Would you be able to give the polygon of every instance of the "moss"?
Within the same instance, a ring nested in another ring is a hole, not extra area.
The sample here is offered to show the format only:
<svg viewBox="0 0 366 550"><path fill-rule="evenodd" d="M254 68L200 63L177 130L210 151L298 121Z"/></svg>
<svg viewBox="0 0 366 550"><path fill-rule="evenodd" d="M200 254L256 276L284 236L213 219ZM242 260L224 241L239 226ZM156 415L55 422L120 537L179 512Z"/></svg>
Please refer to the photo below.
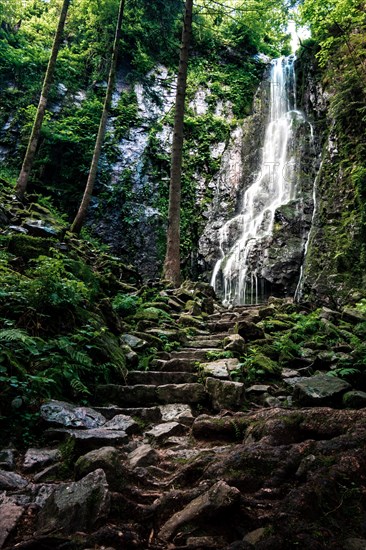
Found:
<svg viewBox="0 0 366 550"><path fill-rule="evenodd" d="M171 316L167 312L155 307L150 307L144 308L138 310L136 314L134 315L134 319L139 320L159 321L162 320L171 320Z"/></svg>
<svg viewBox="0 0 366 550"><path fill-rule="evenodd" d="M51 239L42 238L38 237L33 237L26 235L20 234L15 235L8 236L8 251L17 256L21 256L23 260L28 261L28 260L37 258L41 255L47 255L49 252L51 247L54 246L55 241Z"/></svg>

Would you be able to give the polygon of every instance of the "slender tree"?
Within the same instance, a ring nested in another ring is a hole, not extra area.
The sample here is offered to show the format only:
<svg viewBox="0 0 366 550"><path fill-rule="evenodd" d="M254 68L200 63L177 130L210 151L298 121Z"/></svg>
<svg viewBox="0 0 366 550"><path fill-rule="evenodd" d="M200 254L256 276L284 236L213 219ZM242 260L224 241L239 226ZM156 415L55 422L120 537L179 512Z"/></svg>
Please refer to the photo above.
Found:
<svg viewBox="0 0 366 550"><path fill-rule="evenodd" d="M121 31L125 2L125 0L121 0L116 28L112 57L106 93L103 109L101 117L97 136L92 160L87 182L82 200L79 209L71 227L71 232L79 234L84 222L92 194L97 173L98 164L104 139L108 117L110 110L111 103L116 74L117 65L118 51L121 35Z"/></svg>
<svg viewBox="0 0 366 550"><path fill-rule="evenodd" d="M35 155L39 141L40 134L48 99L50 88L52 83L55 65L60 47L67 14L71 0L63 0L63 3L53 44L45 76L37 110L26 152L15 189L16 193L19 198L23 198L26 190Z"/></svg>
<svg viewBox="0 0 366 550"><path fill-rule="evenodd" d="M169 204L167 239L167 248L164 266L164 278L171 282L175 286L179 286L181 281L180 266L180 214L181 192L182 155L183 145L183 130L185 101L187 82L187 76L189 53L189 49L192 32L192 20L193 0L186 0L184 21L181 44L179 65L175 106L175 112L173 136L171 162Z"/></svg>

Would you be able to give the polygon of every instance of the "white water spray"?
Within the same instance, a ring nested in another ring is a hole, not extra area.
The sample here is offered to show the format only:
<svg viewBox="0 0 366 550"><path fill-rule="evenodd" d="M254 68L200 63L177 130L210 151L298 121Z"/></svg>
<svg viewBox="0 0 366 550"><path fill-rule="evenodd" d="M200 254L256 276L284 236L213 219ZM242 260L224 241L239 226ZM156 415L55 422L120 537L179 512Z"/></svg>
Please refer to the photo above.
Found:
<svg viewBox="0 0 366 550"><path fill-rule="evenodd" d="M262 160L258 175L253 183L245 192L240 213L226 223L219 231L219 245L221 256L214 268L210 284L217 290L218 285L223 288L223 301L224 305L256 303L261 299L263 282L256 268L250 267L251 256L272 233L276 210L296 197L296 169L289 148L294 122L304 122L304 115L296 109L295 80L294 66L295 56L273 60L271 64L270 79L270 111L264 138ZM233 236L239 225L242 229L240 238L233 242Z"/></svg>

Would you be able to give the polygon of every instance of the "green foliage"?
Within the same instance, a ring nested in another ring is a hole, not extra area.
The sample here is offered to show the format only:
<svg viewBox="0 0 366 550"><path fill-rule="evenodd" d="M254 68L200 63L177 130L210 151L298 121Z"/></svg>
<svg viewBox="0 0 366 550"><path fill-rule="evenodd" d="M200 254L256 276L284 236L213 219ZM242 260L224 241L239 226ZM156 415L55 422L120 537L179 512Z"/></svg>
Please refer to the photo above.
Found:
<svg viewBox="0 0 366 550"><path fill-rule="evenodd" d="M90 292L85 283L77 279L68 268L67 261L60 255L56 253L54 257L40 256L35 260L32 261L33 267L27 271L29 279L23 282L23 290L24 296L31 307L47 312L49 308L58 309L70 307L74 307L83 303L90 299Z"/></svg>
<svg viewBox="0 0 366 550"><path fill-rule="evenodd" d="M123 317L126 317L135 314L141 304L141 300L138 296L119 293L114 298L112 304L113 309L120 315Z"/></svg>
<svg viewBox="0 0 366 550"><path fill-rule="evenodd" d="M281 371L280 365L262 353L259 347L253 346L249 348L247 353L244 357L241 364L241 379L247 382L251 382L272 379L270 378L277 377Z"/></svg>

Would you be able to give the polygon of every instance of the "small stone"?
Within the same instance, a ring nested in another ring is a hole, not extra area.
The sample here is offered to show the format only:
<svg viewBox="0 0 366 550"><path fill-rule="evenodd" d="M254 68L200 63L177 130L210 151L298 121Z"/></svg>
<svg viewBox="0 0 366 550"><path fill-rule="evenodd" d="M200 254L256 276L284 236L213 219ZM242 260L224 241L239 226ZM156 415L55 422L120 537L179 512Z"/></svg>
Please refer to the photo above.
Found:
<svg viewBox="0 0 366 550"><path fill-rule="evenodd" d="M125 432L130 435L131 434L137 433L141 430L138 424L132 417L122 414L119 414L103 425L103 429L110 430L121 430Z"/></svg>
<svg viewBox="0 0 366 550"><path fill-rule="evenodd" d="M253 393L260 394L268 392L268 390L272 387L268 385L255 384L246 389L246 393Z"/></svg>
<svg viewBox="0 0 366 550"><path fill-rule="evenodd" d="M269 396L264 399L264 405L267 407L278 407L282 405L281 400L276 397L272 396Z"/></svg>
<svg viewBox="0 0 366 550"><path fill-rule="evenodd" d="M23 463L23 469L30 472L42 469L51 463L56 461L61 458L61 452L57 449L41 449L31 448L26 451Z"/></svg>
<svg viewBox="0 0 366 550"><path fill-rule="evenodd" d="M128 455L128 459L131 467L133 468L138 467L144 467L152 465L157 463L159 459L159 455L150 445L146 444L142 444L133 451Z"/></svg>
<svg viewBox="0 0 366 550"><path fill-rule="evenodd" d="M21 489L25 487L29 484L28 480L20 475L13 472L9 472L4 470L0 470L0 490L16 490Z"/></svg>
<svg viewBox="0 0 366 550"><path fill-rule="evenodd" d="M178 421L186 425L190 425L194 420L191 408L188 404L169 404L165 405L161 405L160 409L162 417L162 421L165 422Z"/></svg>
<svg viewBox="0 0 366 550"><path fill-rule="evenodd" d="M286 368L283 368L281 372L281 378L286 379L290 378L297 377L299 376L299 372L295 370Z"/></svg>
<svg viewBox="0 0 366 550"><path fill-rule="evenodd" d="M247 534L243 537L244 542L248 542L254 546L264 537L265 533L265 528L261 527Z"/></svg>
<svg viewBox="0 0 366 550"><path fill-rule="evenodd" d="M156 426L147 432L146 431L146 436L153 439L157 441L162 441L167 438L171 436L180 435L185 432L185 427L181 424L177 422L170 422L168 423L160 424Z"/></svg>
<svg viewBox="0 0 366 550"><path fill-rule="evenodd" d="M121 339L124 343L128 345L133 350L142 350L148 346L148 343L144 340L133 335L125 333L126 334L122 334Z"/></svg>

